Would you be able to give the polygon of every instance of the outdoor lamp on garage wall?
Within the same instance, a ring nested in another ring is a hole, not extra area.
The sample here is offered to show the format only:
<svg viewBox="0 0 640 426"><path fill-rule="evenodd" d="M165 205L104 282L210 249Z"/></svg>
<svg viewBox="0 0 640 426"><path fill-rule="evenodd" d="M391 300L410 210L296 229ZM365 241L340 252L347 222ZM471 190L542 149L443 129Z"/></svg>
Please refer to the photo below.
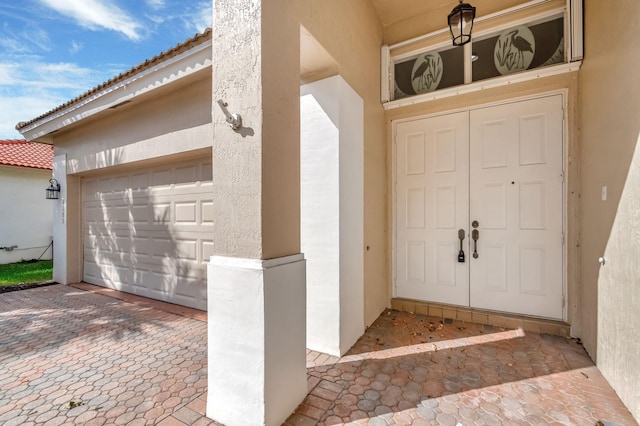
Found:
<svg viewBox="0 0 640 426"><path fill-rule="evenodd" d="M471 41L471 37L473 22L476 12L476 8L459 0L460 2L451 12L448 16L448 23L454 47L455 46L461 46Z"/></svg>
<svg viewBox="0 0 640 426"><path fill-rule="evenodd" d="M50 185L46 190L46 199L59 199L60 189L60 185L57 180L53 178L49 180L50 184Z"/></svg>

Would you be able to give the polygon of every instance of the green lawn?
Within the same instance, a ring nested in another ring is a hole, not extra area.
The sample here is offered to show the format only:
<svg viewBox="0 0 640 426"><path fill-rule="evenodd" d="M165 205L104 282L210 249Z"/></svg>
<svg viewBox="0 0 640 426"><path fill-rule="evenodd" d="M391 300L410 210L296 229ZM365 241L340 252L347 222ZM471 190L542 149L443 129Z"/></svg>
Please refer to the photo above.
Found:
<svg viewBox="0 0 640 426"><path fill-rule="evenodd" d="M0 286L24 283L30 283L51 280L52 278L52 261L38 261L34 262L21 262L17 263L0 265Z"/></svg>

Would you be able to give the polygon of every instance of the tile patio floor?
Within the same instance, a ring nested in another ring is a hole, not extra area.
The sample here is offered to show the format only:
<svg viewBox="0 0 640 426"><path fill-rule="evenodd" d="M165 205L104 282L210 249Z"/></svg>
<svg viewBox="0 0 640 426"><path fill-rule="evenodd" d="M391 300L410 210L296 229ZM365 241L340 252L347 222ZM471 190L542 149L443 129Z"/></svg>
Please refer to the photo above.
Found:
<svg viewBox="0 0 640 426"><path fill-rule="evenodd" d="M373 425L403 424L444 425L539 425L556 424L593 425L599 419L619 425L638 425L575 340L461 323L443 324L436 318L387 310L343 359L308 351L309 395L287 421L289 425L340 424L350 422ZM0 294L0 425L120 424L125 425L202 425L215 424L203 416L206 397L206 325L199 312L112 292L120 300L96 292L60 285Z"/></svg>

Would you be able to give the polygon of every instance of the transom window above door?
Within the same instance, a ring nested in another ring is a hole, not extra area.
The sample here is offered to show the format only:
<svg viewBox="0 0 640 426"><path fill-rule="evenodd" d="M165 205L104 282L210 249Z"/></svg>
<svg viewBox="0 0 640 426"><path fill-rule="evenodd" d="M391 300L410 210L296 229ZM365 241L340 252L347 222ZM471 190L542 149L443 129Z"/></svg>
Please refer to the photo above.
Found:
<svg viewBox="0 0 640 426"><path fill-rule="evenodd" d="M579 69L582 57L582 44L576 41L582 37L582 26L575 30L577 16L582 14L581 3L570 0L534 0L511 9L479 19L481 24L475 26L471 42L461 47L452 47L446 29L390 46L382 46L382 100L385 110L455 95L571 71Z"/></svg>

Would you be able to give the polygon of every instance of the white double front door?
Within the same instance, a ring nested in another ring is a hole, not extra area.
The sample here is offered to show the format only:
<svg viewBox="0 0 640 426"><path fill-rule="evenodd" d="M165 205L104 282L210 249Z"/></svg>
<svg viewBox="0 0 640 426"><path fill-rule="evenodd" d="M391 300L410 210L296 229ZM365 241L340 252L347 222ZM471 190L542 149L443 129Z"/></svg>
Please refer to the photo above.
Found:
<svg viewBox="0 0 640 426"><path fill-rule="evenodd" d="M558 319L563 317L563 102L561 94L546 97L398 123L395 132L396 154L396 271L394 295L398 297Z"/></svg>

